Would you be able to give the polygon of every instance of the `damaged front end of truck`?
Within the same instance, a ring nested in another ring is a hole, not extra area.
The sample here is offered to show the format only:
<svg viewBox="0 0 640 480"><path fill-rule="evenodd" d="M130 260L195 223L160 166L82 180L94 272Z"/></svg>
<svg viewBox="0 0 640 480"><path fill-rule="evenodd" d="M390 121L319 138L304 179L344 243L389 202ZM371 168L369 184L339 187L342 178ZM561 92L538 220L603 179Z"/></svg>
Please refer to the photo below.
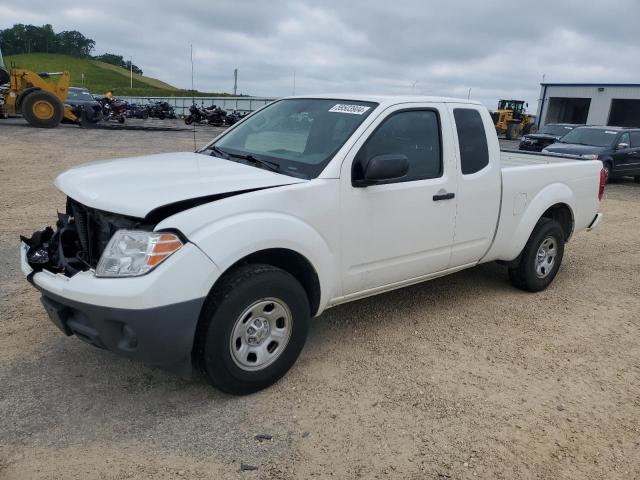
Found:
<svg viewBox="0 0 640 480"><path fill-rule="evenodd" d="M61 273L70 277L79 272L95 269L104 249L115 232L122 229L152 230L153 226L140 219L107 212L88 207L68 197L65 214L58 212L58 218L54 229L50 225L43 230L34 232L29 238L21 236L21 241L28 246L26 256L28 264L35 272L45 270L55 273Z"/></svg>

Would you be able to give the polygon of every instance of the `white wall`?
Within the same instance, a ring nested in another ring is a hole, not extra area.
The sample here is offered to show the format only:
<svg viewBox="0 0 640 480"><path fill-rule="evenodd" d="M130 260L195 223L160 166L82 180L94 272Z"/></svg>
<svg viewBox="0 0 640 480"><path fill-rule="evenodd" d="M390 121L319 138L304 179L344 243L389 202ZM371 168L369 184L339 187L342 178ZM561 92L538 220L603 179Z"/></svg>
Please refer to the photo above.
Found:
<svg viewBox="0 0 640 480"><path fill-rule="evenodd" d="M545 124L546 116L549 103L549 98L554 97L577 98L591 98L591 102L587 120L587 124L594 125L606 125L609 117L612 99L640 99L640 86L613 86L601 85L600 88L604 88L603 92L598 91L598 85L593 86L551 85L547 86L545 95L545 86L541 84L540 98L538 109L538 116L541 126Z"/></svg>

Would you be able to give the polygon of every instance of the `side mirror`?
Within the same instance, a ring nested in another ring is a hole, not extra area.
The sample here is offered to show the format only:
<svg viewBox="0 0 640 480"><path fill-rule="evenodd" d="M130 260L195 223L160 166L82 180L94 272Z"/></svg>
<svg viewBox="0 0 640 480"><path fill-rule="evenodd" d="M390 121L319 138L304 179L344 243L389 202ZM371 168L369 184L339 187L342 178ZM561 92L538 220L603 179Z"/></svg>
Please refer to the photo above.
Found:
<svg viewBox="0 0 640 480"><path fill-rule="evenodd" d="M361 175L354 176L352 182L355 187L364 187L383 183L387 181L399 179L407 175L409 164L408 158L404 155L398 154L384 154L373 157L369 160Z"/></svg>
<svg viewBox="0 0 640 480"><path fill-rule="evenodd" d="M624 142L620 142L616 147L616 150L622 150L627 149L629 148L629 144Z"/></svg>

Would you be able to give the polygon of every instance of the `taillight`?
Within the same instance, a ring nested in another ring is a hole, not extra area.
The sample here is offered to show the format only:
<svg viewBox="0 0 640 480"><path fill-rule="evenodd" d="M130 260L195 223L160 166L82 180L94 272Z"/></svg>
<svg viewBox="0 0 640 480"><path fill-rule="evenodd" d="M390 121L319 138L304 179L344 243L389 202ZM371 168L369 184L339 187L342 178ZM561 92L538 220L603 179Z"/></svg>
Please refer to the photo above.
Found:
<svg viewBox="0 0 640 480"><path fill-rule="evenodd" d="M604 196L606 183L607 179L607 174L606 169L602 168L600 173L600 177L599 188L598 197L600 201L602 200Z"/></svg>

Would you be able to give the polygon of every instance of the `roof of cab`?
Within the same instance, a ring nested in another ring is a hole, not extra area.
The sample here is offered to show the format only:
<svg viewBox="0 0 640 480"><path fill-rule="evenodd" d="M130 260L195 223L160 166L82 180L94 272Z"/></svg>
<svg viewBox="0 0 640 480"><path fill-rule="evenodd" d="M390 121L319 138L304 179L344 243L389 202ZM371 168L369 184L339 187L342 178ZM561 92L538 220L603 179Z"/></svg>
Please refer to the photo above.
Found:
<svg viewBox="0 0 640 480"><path fill-rule="evenodd" d="M300 95L285 97L283 99L290 99L294 98L307 99L313 98L320 99L327 99L343 101L351 101L374 102L383 105L392 105L402 103L459 103L477 105L483 105L478 101L463 99L442 97L430 96L404 95L377 95L347 94L328 94Z"/></svg>

